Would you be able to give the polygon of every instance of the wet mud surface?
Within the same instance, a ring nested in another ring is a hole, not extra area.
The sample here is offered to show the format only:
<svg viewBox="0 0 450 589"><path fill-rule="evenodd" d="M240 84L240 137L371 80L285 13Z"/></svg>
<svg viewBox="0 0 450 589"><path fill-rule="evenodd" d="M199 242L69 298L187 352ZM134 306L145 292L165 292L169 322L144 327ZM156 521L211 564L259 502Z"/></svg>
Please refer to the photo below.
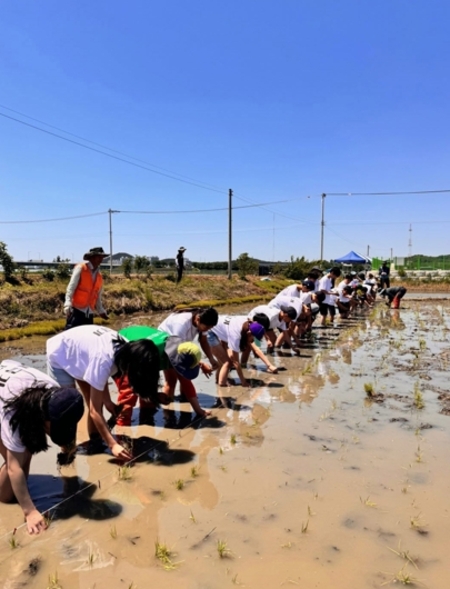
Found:
<svg viewBox="0 0 450 589"><path fill-rule="evenodd" d="M18 505L0 505L0 588L121 588L170 587L212 589L237 586L260 588L290 587L350 589L408 584L435 589L447 589L450 470L447 465L450 428L450 389L448 385L450 354L450 301L407 301L400 311L393 311L380 304L370 313L339 324L336 328L314 329L314 339L305 343L300 358L287 352L274 358L282 370L276 376L264 372L259 361L250 362L246 372L252 379L252 388L220 387L200 376L196 384L202 406L212 407L213 417L194 422L187 404L180 401L152 416L135 409L131 427L116 428L116 433L129 442L138 458L131 469L120 469L106 453L89 454L84 419L78 435L80 446L74 465L56 470L56 448L33 459L29 486L39 509L51 509L52 521L48 530L36 538L26 535ZM42 340L30 348L2 349L1 353L43 369Z"/></svg>

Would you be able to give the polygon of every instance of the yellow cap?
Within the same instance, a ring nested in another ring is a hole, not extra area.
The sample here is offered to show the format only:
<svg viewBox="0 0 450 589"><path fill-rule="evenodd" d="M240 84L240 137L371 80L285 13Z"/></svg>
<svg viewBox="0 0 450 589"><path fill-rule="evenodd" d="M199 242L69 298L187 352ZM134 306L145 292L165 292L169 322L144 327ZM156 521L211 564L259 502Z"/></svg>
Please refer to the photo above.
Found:
<svg viewBox="0 0 450 589"><path fill-rule="evenodd" d="M200 363L201 359L201 350L197 345L192 342L184 342L178 345L177 352L180 354L188 354L192 356L193 362L190 367L191 369L195 367Z"/></svg>

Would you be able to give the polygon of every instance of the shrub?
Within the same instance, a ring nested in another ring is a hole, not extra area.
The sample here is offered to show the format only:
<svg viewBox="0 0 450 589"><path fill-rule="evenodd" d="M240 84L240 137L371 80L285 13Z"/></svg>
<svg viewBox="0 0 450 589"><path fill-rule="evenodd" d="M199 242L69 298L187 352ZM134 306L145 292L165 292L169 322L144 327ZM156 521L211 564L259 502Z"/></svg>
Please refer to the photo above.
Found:
<svg viewBox="0 0 450 589"><path fill-rule="evenodd" d="M65 280L69 278L71 273L69 264L64 263L60 263L57 267L55 273L57 279L61 280Z"/></svg>
<svg viewBox="0 0 450 589"><path fill-rule="evenodd" d="M236 261L238 272L239 278L243 279L248 275L254 275L258 273L259 265L257 261L249 256L248 253L243 253L239 255Z"/></svg>
<svg viewBox="0 0 450 589"><path fill-rule="evenodd" d="M54 281L55 276L55 272L54 271L50 269L47 269L42 272L42 278L46 281L50 282Z"/></svg>

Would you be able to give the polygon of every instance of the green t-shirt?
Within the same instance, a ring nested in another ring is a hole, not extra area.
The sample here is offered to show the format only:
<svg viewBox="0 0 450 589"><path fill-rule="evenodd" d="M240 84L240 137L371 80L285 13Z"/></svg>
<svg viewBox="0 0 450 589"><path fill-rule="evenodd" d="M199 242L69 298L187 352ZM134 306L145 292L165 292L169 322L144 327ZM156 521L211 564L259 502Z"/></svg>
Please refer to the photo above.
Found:
<svg viewBox="0 0 450 589"><path fill-rule="evenodd" d="M134 341L142 339L150 339L157 347L160 358L161 365L160 369L162 370L170 368L170 364L167 356L165 353L165 347L167 339L170 337L170 334L152 327L146 326L130 326L118 331L119 334L129 341Z"/></svg>

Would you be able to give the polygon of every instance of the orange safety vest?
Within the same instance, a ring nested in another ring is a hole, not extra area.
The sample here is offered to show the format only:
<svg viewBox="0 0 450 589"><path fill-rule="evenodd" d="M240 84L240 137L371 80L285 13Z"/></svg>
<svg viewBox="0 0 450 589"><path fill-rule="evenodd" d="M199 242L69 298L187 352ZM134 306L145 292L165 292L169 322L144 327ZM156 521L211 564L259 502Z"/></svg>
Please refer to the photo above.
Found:
<svg viewBox="0 0 450 589"><path fill-rule="evenodd" d="M84 308L89 307L93 310L95 310L97 301L103 282L100 272L98 271L94 281L93 278L92 273L87 263L78 264L82 269L79 283L74 293L72 301L72 306L76 308Z"/></svg>

